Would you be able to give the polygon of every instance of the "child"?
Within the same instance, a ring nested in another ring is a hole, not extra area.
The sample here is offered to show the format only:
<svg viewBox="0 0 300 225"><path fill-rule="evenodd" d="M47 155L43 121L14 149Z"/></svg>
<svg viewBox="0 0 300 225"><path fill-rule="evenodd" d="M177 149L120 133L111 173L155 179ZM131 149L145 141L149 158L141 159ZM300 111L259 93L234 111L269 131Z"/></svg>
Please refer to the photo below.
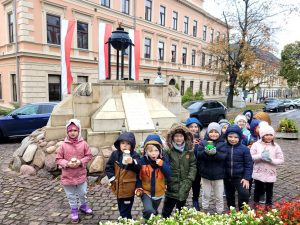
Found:
<svg viewBox="0 0 300 225"><path fill-rule="evenodd" d="M105 171L107 176L108 176L112 191L116 195L117 199L118 207L121 217L130 219L132 218L131 211L134 200L135 189L136 187L137 175L140 170L140 162L138 154L134 151L136 143L134 134L130 132L123 132L118 138L115 142L114 145L117 150L112 153L107 163ZM127 151L129 152L127 156Z"/></svg>
<svg viewBox="0 0 300 225"><path fill-rule="evenodd" d="M201 140L199 136L200 132L203 127L203 126L200 121L197 118L191 117L189 118L188 118L186 122L186 126L192 134L193 135L194 149L195 157L197 157L196 154L198 150L199 145L201 142ZM193 198L192 196L193 203L193 207L197 210L199 211L200 209L199 201L200 189L200 185L201 179L199 173L199 165L197 162L197 171L195 179L192 184Z"/></svg>
<svg viewBox="0 0 300 225"><path fill-rule="evenodd" d="M247 116L242 115L238 115L235 119L234 123L239 126L242 130L242 144L244 144L246 146L250 145L251 138L251 134L249 130L248 130L246 126L248 121L246 117Z"/></svg>
<svg viewBox="0 0 300 225"><path fill-rule="evenodd" d="M175 124L168 133L167 138L167 142L169 149L166 153L170 161L170 166L172 174L170 178L167 182L167 190L166 194L163 208L162 212L162 216L165 218L170 216L175 205L179 211L185 204L191 187L196 175L196 163L195 156L193 150L193 137L186 127L179 124Z"/></svg>
<svg viewBox="0 0 300 225"><path fill-rule="evenodd" d="M221 119L218 123L221 127L221 132L222 130L221 136L222 137L220 137L222 141L226 141L224 140L225 138L225 134L227 129L230 125L229 121L225 119Z"/></svg>
<svg viewBox="0 0 300 225"><path fill-rule="evenodd" d="M261 121L257 119L253 119L250 124L250 129L251 137L254 143L255 142L259 140L259 125Z"/></svg>
<svg viewBox="0 0 300 225"><path fill-rule="evenodd" d="M265 125L260 127L259 132L261 139L252 145L250 151L254 162L253 175L252 175L255 183L254 198L254 206L257 206L259 204L260 196L266 192L266 208L268 209L272 207L273 187L274 183L276 180L276 167L284 162L284 159L282 151L279 145L274 142L274 130L270 125Z"/></svg>
<svg viewBox="0 0 300 225"><path fill-rule="evenodd" d="M247 120L246 128L249 130L250 130L250 125L253 118L253 111L251 110L246 110L243 112L243 116L244 114Z"/></svg>
<svg viewBox="0 0 300 225"><path fill-rule="evenodd" d="M198 162L200 166L199 170L201 178L201 183L203 188L202 203L202 207L205 212L208 211L209 204L210 200L211 191L213 191L215 196L217 213L221 214L224 210L223 195L224 189L224 185L223 180L225 176L225 162L227 154L226 150L220 148L225 144L221 139L221 126L217 123L213 122L209 124L207 129L209 140L213 142L213 148L209 148L207 139L200 144L197 156Z"/></svg>
<svg viewBox="0 0 300 225"><path fill-rule="evenodd" d="M228 128L225 136L227 143L222 146L220 150L227 150L227 156L225 166L226 172L224 181L227 203L229 209L230 206L235 207L235 192L237 189L238 195L238 206L241 211L244 202L248 204L249 198L249 181L252 179L253 163L249 149L245 145L241 144L242 132L240 128L236 124Z"/></svg>
<svg viewBox="0 0 300 225"><path fill-rule="evenodd" d="M87 173L86 166L88 162L92 159L91 151L88 145L81 136L81 128L80 121L76 119L70 119L66 125L67 135L63 143L58 150L56 157L56 163L62 168L61 181L68 199L71 210L71 217L72 223L78 223L79 219L78 211L77 194L79 199L80 205L79 210L86 214L92 214L92 211L87 204L87 200L86 196L87 192Z"/></svg>
<svg viewBox="0 0 300 225"><path fill-rule="evenodd" d="M157 215L158 214L157 210L159 206L161 201L165 194L166 184L166 180L170 178L171 173L170 166L168 159L162 155L162 142L159 136L155 134L150 134L146 139L144 143L144 155L141 159L141 168L138 179L137 184L136 195L141 196L144 208L143 213L143 217L147 220L150 218L151 214Z"/></svg>

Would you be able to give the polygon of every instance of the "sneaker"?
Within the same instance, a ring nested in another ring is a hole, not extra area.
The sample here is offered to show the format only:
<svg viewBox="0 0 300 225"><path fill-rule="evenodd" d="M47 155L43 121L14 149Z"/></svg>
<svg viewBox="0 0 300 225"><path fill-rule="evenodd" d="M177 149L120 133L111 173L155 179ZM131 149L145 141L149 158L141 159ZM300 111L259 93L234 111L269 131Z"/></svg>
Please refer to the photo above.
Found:
<svg viewBox="0 0 300 225"><path fill-rule="evenodd" d="M76 208L72 208L71 211L71 222L74 223L78 223L79 222L78 209Z"/></svg>
<svg viewBox="0 0 300 225"><path fill-rule="evenodd" d="M89 215L93 213L91 208L86 204L82 204L80 207L80 211L84 213Z"/></svg>
<svg viewBox="0 0 300 225"><path fill-rule="evenodd" d="M198 199L197 200L193 200L193 207L198 211L200 211L200 207Z"/></svg>

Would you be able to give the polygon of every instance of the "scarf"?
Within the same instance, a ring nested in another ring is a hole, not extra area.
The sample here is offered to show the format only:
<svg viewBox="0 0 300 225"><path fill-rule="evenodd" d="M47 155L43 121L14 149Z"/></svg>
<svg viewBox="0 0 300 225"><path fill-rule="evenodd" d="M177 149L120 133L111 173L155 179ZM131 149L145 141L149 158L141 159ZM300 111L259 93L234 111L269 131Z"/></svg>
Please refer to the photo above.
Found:
<svg viewBox="0 0 300 225"><path fill-rule="evenodd" d="M178 145L173 141L172 140L172 145L177 151L182 152L184 151L185 147L185 142L181 145L180 146Z"/></svg>

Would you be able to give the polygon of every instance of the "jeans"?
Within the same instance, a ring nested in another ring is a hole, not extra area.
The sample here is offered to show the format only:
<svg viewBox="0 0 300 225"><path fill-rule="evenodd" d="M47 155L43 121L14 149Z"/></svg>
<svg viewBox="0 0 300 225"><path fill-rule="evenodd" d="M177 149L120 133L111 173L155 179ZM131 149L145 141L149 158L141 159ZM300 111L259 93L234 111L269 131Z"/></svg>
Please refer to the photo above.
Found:
<svg viewBox="0 0 300 225"><path fill-rule="evenodd" d="M120 214L121 217L125 218L132 219L131 210L133 205L134 199L134 195L133 197L127 198L118 198L117 201Z"/></svg>
<svg viewBox="0 0 300 225"><path fill-rule="evenodd" d="M184 201L180 201L176 199L171 198L166 196L164 201L164 205L162 210L162 214L163 218L166 218L170 216L172 212L174 207L175 207L175 204L177 209L180 210L185 206L186 202L186 200Z"/></svg>
<svg viewBox="0 0 300 225"><path fill-rule="evenodd" d="M144 208L143 212L143 216L145 219L149 219L151 216L151 214L157 215L158 214L157 210L160 204L161 200L162 199L159 199L155 200L150 198L147 194L143 194L142 197L141 197Z"/></svg>
<svg viewBox="0 0 300 225"><path fill-rule="evenodd" d="M197 170L197 173L195 179L192 184L192 189L193 195L192 199L198 201L200 193L200 189L201 185L200 186L201 178Z"/></svg>
<svg viewBox="0 0 300 225"><path fill-rule="evenodd" d="M79 199L80 205L86 204L87 200L86 193L87 195L87 182L84 182L84 183L77 185L65 185L64 188L65 192L67 196L68 201L71 208L78 208L78 197Z"/></svg>
<svg viewBox="0 0 300 225"><path fill-rule="evenodd" d="M254 180L255 184L254 197L254 202L257 203L259 202L261 196L265 194L263 193L266 193L266 205L272 205L273 191L273 187L274 183L272 183L262 182L258 180Z"/></svg>
<svg viewBox="0 0 300 225"><path fill-rule="evenodd" d="M235 201L235 191L239 192L238 193L238 206L241 211L244 202L248 204L249 200L249 190L243 187L241 182L242 178L231 178L229 179L224 179L224 183L225 187L227 204L228 208L230 208L230 206L234 207L236 206Z"/></svg>

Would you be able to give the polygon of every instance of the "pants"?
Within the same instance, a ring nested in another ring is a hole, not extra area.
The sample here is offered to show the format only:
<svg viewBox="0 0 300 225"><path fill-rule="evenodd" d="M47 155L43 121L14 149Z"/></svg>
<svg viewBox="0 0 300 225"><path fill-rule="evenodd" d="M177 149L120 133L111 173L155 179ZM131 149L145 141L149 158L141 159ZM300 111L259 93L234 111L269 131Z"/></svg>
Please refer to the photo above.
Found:
<svg viewBox="0 0 300 225"><path fill-rule="evenodd" d="M261 196L265 194L263 193L266 193L266 205L272 205L273 191L273 187L274 183L272 183L262 182L258 180L254 180L255 184L254 197L254 202L257 203L259 202Z"/></svg>
<svg viewBox="0 0 300 225"><path fill-rule="evenodd" d="M224 209L223 195L224 189L224 183L223 179L221 180L209 180L202 177L201 179L203 195L202 193L202 207L204 210L208 210L209 206L210 199L211 195L211 191L213 191L215 196L216 204L216 209L219 214L223 213Z"/></svg>
<svg viewBox="0 0 300 225"><path fill-rule="evenodd" d="M148 219L150 218L152 214L156 215L158 214L157 210L160 204L161 200L161 199L154 200L150 198L147 194L143 194L141 199L144 207L143 214L143 218Z"/></svg>
<svg viewBox="0 0 300 225"><path fill-rule="evenodd" d="M131 210L133 205L134 199L134 195L133 197L127 198L118 198L117 201L120 214L121 217L125 218L132 219Z"/></svg>
<svg viewBox="0 0 300 225"><path fill-rule="evenodd" d="M172 212L174 207L175 207L175 204L177 209L180 210L185 206L186 202L186 200L182 201L176 200L178 199L171 198L166 196L164 201L164 205L162 210L162 214L163 218L166 218L170 216Z"/></svg>
<svg viewBox="0 0 300 225"><path fill-rule="evenodd" d="M68 201L71 208L78 208L78 197L79 199L80 205L85 204L87 201L87 196L86 198L87 190L87 182L84 182L84 183L77 185L65 185L64 188L65 192L67 196Z"/></svg>
<svg viewBox="0 0 300 225"><path fill-rule="evenodd" d="M200 189L201 185L200 186L201 178L199 174L198 175L198 170L195 178L195 179L192 183L192 189L193 195L192 199L198 201L200 193Z"/></svg>
<svg viewBox="0 0 300 225"><path fill-rule="evenodd" d="M241 211L244 202L248 204L249 200L249 190L243 187L241 182L242 178L232 178L230 179L225 179L224 182L225 187L227 204L228 208L230 208L230 206L234 207L236 206L235 201L235 191L239 192L238 193L238 206Z"/></svg>

